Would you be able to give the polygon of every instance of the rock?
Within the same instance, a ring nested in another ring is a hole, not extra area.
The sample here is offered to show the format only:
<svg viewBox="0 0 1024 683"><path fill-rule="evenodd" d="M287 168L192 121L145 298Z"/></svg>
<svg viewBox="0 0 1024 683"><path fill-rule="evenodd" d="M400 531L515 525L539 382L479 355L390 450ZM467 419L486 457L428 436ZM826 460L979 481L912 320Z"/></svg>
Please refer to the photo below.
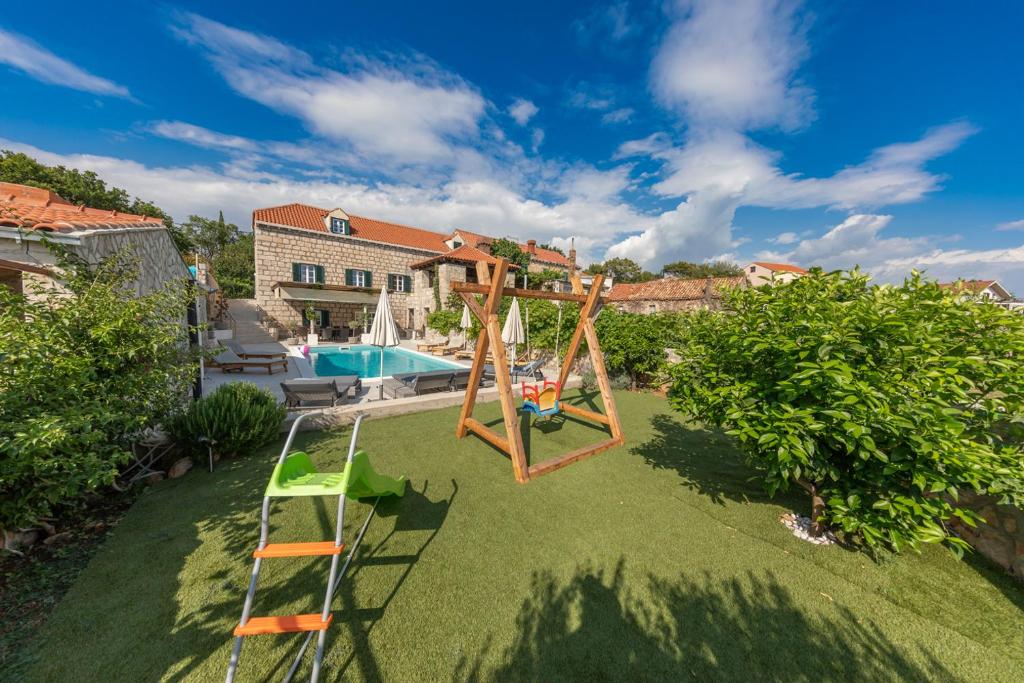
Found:
<svg viewBox="0 0 1024 683"><path fill-rule="evenodd" d="M1003 520L1003 528L1008 532L1012 534L1016 532L1018 528L1017 521L1012 514L1008 514Z"/></svg>
<svg viewBox="0 0 1024 683"><path fill-rule="evenodd" d="M40 531L33 529L21 529L11 531L3 530L2 545L3 548L17 552L17 549L27 547L32 545L40 538Z"/></svg>
<svg viewBox="0 0 1024 683"><path fill-rule="evenodd" d="M188 472L192 468L194 463L190 457L183 457L176 461L170 468L167 473L167 478L172 479L179 478Z"/></svg>
<svg viewBox="0 0 1024 683"><path fill-rule="evenodd" d="M70 531L66 531L49 536L42 542L46 545L50 545L67 541L71 539L72 535Z"/></svg>
<svg viewBox="0 0 1024 683"><path fill-rule="evenodd" d="M146 477L143 481L148 485L153 485L160 482L164 479L164 475L158 472L154 472Z"/></svg>

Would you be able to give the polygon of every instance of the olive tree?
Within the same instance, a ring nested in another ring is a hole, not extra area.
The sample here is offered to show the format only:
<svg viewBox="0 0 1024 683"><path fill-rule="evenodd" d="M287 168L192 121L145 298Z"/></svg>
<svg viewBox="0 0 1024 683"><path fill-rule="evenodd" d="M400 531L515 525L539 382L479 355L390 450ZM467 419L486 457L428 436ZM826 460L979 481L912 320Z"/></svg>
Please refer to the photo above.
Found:
<svg viewBox="0 0 1024 683"><path fill-rule="evenodd" d="M1021 420L1024 383L1024 317L991 304L957 297L915 273L900 286L872 285L863 273L815 271L792 282L726 293L724 311L697 313L682 330L681 361L673 367L670 399L676 408L729 431L753 465L761 470L769 494L796 484L808 492L815 534L828 525L872 549L918 548L920 543L945 543L959 553L967 544L949 533L944 522L954 516L973 526L977 515L957 505L960 490L983 491L1019 505L1024 500L1024 461L1019 447L1000 438L1008 423Z"/></svg>

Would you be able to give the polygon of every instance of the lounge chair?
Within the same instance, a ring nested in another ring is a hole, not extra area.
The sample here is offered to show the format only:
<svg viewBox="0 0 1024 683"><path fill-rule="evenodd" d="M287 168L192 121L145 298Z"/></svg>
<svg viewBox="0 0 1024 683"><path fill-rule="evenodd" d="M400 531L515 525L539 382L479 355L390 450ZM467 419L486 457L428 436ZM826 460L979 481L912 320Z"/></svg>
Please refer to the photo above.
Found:
<svg viewBox="0 0 1024 683"><path fill-rule="evenodd" d="M532 376L535 380L541 381L545 378L542 369L545 362L545 358L539 358L522 365L513 365L510 371L510 375L519 376ZM488 363L484 368L483 376L488 379L494 379L496 375L494 366Z"/></svg>
<svg viewBox="0 0 1024 683"><path fill-rule="evenodd" d="M465 342L458 344L454 344L450 343L446 346L435 347L431 351L432 355L440 356L449 355L457 352L463 349L465 345Z"/></svg>
<svg viewBox="0 0 1024 683"><path fill-rule="evenodd" d="M234 340L227 339L221 341L222 346L229 349L238 355L241 359L268 358L279 359L286 358L288 354L283 351L258 351L249 349L240 343Z"/></svg>
<svg viewBox="0 0 1024 683"><path fill-rule="evenodd" d="M475 349L465 349L458 351L456 351L454 355L456 359L469 360L473 360L475 357ZM493 355L488 351L485 356L485 362L493 363Z"/></svg>
<svg viewBox="0 0 1024 683"><path fill-rule="evenodd" d="M344 401L348 396L349 390L354 388L357 393L361 388L361 379L354 375L337 377L332 380L325 380L310 378L291 379L280 383L281 388L285 396L285 406L290 407L302 407L303 403L318 404L328 403L333 407L340 401Z"/></svg>
<svg viewBox="0 0 1024 683"><path fill-rule="evenodd" d="M401 398L420 395L431 392L451 390L454 377L454 371L448 370L425 372L400 375L384 380L384 391L393 398Z"/></svg>
<svg viewBox="0 0 1024 683"><path fill-rule="evenodd" d="M230 349L225 348L209 361L210 365L218 368L225 372L242 372L247 368L257 368L266 369L269 374L273 374L275 367L280 366L282 370L287 371L288 358L276 359L243 359Z"/></svg>
<svg viewBox="0 0 1024 683"><path fill-rule="evenodd" d="M471 368L465 368L460 370L456 370L453 377L452 386L453 390L458 391L466 390L468 387ZM493 386L493 381L483 376L481 376L480 386L485 387Z"/></svg>
<svg viewBox="0 0 1024 683"><path fill-rule="evenodd" d="M416 350L422 352L432 352L434 348L440 348L445 346L448 342L448 338L443 338L443 339L430 342L423 342L417 343Z"/></svg>

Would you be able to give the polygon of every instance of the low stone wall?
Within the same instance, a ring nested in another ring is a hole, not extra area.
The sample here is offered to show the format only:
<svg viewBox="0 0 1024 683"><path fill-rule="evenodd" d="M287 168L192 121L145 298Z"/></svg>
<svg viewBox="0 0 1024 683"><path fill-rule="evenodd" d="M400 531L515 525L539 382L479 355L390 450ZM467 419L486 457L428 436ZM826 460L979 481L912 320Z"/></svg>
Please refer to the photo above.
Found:
<svg viewBox="0 0 1024 683"><path fill-rule="evenodd" d="M967 492L959 492L959 505L971 509L986 519L986 523L979 523L974 529L957 520L950 524L956 533L973 546L978 552L1009 572L1019 580L1024 581L1024 512L1013 505L998 504L998 498Z"/></svg>

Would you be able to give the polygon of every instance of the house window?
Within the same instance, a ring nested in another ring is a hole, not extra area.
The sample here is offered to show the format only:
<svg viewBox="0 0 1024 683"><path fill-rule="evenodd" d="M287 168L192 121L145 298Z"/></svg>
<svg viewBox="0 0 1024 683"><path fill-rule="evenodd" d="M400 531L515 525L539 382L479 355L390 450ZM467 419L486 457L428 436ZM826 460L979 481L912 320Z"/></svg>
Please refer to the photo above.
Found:
<svg viewBox="0 0 1024 683"><path fill-rule="evenodd" d="M455 249L461 247L463 244L463 242L459 240L453 240L452 244L452 248Z"/></svg>
<svg viewBox="0 0 1024 683"><path fill-rule="evenodd" d="M346 269L346 285L356 287L363 287L367 288L372 287L372 276L371 271L350 269Z"/></svg>
<svg viewBox="0 0 1024 683"><path fill-rule="evenodd" d="M330 232L337 234L350 234L350 225L348 220L336 217L331 217L330 222Z"/></svg>
<svg viewBox="0 0 1024 683"><path fill-rule="evenodd" d="M408 293L412 291L412 280L410 276L395 274L388 274L388 290L393 292Z"/></svg>
<svg viewBox="0 0 1024 683"><path fill-rule="evenodd" d="M756 266L752 265L751 267L750 265L750 272L753 273L756 271Z"/></svg>
<svg viewBox="0 0 1024 683"><path fill-rule="evenodd" d="M303 263L292 263L292 281L297 282L315 284L324 284L325 280L325 275L323 266L315 264Z"/></svg>
<svg viewBox="0 0 1024 683"><path fill-rule="evenodd" d="M314 319L315 325L321 329L330 326L330 318L329 311L322 309L314 309Z"/></svg>
<svg viewBox="0 0 1024 683"><path fill-rule="evenodd" d="M477 283L478 281L476 269L472 267L467 267L466 269L465 282L470 283Z"/></svg>

